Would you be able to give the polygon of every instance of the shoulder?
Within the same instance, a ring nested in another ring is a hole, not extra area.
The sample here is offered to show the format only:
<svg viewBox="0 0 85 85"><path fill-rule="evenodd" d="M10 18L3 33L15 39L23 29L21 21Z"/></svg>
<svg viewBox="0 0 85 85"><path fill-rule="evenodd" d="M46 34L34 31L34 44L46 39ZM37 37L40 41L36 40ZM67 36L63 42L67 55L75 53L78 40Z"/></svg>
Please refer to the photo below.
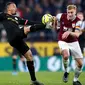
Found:
<svg viewBox="0 0 85 85"><path fill-rule="evenodd" d="M67 19L67 13L59 13L57 16L58 19L62 20L65 19L63 20Z"/></svg>
<svg viewBox="0 0 85 85"><path fill-rule="evenodd" d="M63 13L59 13L56 15L56 19L59 21L60 21L62 14Z"/></svg>
<svg viewBox="0 0 85 85"><path fill-rule="evenodd" d="M21 18L15 15L10 16L15 20L17 21L21 20Z"/></svg>
<svg viewBox="0 0 85 85"><path fill-rule="evenodd" d="M15 18L14 16L15 20L20 20L20 17L15 16Z"/></svg>
<svg viewBox="0 0 85 85"><path fill-rule="evenodd" d="M80 24L82 24L82 20L80 20L77 16L75 20L77 22L75 23L79 25Z"/></svg>
<svg viewBox="0 0 85 85"><path fill-rule="evenodd" d="M18 20L22 20L24 19L18 16L16 16L14 17Z"/></svg>

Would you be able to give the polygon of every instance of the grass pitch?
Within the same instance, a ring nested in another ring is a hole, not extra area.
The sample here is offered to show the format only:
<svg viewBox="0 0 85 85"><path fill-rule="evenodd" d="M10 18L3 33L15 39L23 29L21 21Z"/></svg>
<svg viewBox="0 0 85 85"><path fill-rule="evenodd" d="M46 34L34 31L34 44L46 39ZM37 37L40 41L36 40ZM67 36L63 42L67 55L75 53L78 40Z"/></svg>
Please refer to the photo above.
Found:
<svg viewBox="0 0 85 85"><path fill-rule="evenodd" d="M72 82L74 74L72 71L69 76L69 80L68 83L63 83L62 79L63 73L64 72L37 72L36 75L38 80L44 83L44 85L72 85ZM0 72L0 85L30 85L30 80L29 73L25 73L19 72L18 75L12 75L12 73L10 72ZM82 72L81 77L80 75L80 80L82 83L82 85L85 85L85 72Z"/></svg>

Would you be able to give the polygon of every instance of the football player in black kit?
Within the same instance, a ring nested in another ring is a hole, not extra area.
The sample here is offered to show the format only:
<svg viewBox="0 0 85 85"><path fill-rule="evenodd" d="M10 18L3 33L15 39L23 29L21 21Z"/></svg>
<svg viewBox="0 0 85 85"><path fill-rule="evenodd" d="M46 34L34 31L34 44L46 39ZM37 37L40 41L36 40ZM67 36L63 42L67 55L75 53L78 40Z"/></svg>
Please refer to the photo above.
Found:
<svg viewBox="0 0 85 85"><path fill-rule="evenodd" d="M31 79L31 81L30 85L44 85L44 84L39 82L39 80L38 82L35 75L35 71L33 61L32 53L27 45L23 40L23 38L25 38L29 32L36 32L34 31L45 29L46 25L45 25L41 23L38 24L38 23L32 21L21 19L20 17L14 16L16 13L17 8L15 3L13 2L9 2L6 4L5 11L2 13L0 13L0 21L3 25L7 33L8 41L10 45L18 50L27 60L27 67L28 67ZM25 25L21 28L19 28L19 25ZM26 26L29 25L31 26Z"/></svg>

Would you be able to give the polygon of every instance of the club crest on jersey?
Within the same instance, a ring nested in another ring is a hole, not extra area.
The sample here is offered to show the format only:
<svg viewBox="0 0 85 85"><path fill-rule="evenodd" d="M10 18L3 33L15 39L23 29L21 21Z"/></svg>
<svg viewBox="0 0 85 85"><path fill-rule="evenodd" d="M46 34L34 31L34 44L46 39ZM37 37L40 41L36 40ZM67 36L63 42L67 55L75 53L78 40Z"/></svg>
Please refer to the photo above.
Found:
<svg viewBox="0 0 85 85"><path fill-rule="evenodd" d="M76 23L72 23L72 28L75 28L76 25L74 24Z"/></svg>

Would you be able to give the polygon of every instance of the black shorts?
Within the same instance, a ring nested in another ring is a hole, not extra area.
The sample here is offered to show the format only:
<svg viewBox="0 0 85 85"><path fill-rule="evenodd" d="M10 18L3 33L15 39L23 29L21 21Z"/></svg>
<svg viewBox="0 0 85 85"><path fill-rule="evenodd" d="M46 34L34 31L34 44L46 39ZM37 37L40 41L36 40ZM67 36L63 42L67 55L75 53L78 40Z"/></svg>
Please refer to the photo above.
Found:
<svg viewBox="0 0 85 85"><path fill-rule="evenodd" d="M11 56L13 57L15 55L20 57L21 59L23 57L21 53L16 49L14 48L12 53Z"/></svg>
<svg viewBox="0 0 85 85"><path fill-rule="evenodd" d="M20 53L20 54L24 55L29 49L29 48L25 42L23 41L24 40L18 37L17 38L13 40L10 42L9 42L11 46L17 49Z"/></svg>

